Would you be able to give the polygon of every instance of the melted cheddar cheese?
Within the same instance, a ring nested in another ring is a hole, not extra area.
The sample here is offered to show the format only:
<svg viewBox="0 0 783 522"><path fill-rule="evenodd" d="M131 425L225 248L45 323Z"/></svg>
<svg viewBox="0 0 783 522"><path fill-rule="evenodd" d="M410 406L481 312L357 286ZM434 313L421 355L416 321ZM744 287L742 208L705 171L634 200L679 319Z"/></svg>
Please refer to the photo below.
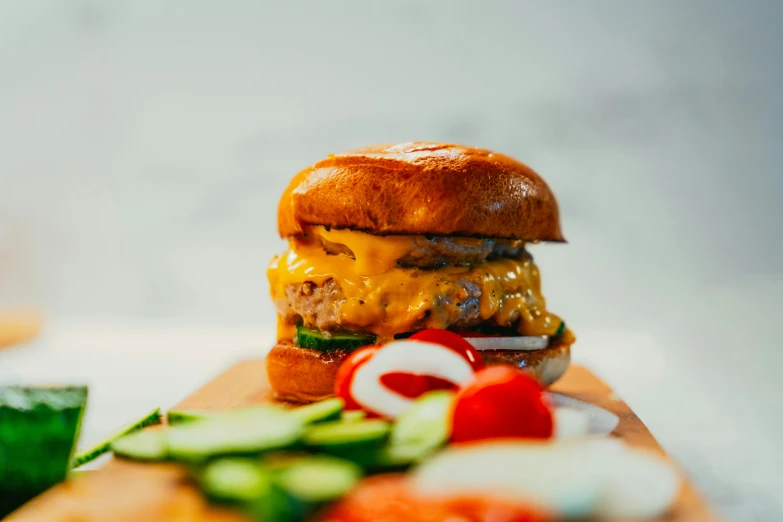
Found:
<svg viewBox="0 0 783 522"><path fill-rule="evenodd" d="M414 247L414 237L405 235L378 236L356 231L332 229L328 230L323 227L315 227L313 232L329 242L346 246L354 254L355 262L354 269L357 274L363 276L371 276L384 273L396 266L398 260Z"/></svg>
<svg viewBox="0 0 783 522"><path fill-rule="evenodd" d="M396 263L411 247L412 236L378 236L343 230L327 230L320 228L314 232L328 241L345 245L354 253L354 258L341 254L328 254L313 236L291 240L287 251L271 261L268 271L272 297L275 301L286 298L286 288L309 281L320 287L331 279L338 283L346 299L340 306L338 324L342 329L374 332L381 342L391 340L395 334L410 331L416 327L446 328L458 317L465 300L478 297L478 316L485 321L492 321L501 326L509 326L519 317L518 328L522 335L552 335L557 329L561 320L546 310L545 300L541 294L539 270L530 258L516 259L503 258L487 261L470 266L449 266L433 270L399 267ZM292 327L280 319L277 332L280 338L291 338ZM479 295L469 295L466 286L478 289Z"/></svg>

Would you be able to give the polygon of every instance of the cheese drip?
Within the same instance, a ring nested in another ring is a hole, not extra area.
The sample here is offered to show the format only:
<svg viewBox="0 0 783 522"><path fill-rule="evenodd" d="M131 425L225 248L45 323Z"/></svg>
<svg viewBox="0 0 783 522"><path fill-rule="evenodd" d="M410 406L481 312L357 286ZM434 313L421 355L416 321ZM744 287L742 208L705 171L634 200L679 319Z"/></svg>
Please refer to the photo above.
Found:
<svg viewBox="0 0 783 522"><path fill-rule="evenodd" d="M377 236L357 231L330 229L328 230L324 227L315 227L315 232L327 241L345 246L354 254L355 262L354 269L357 274L363 276L371 276L381 274L396 266L397 260L403 257L414 246L414 237L405 235Z"/></svg>
<svg viewBox="0 0 783 522"><path fill-rule="evenodd" d="M480 319L511 327L511 321L519 317L518 330L523 335L553 335L561 322L558 317L547 312L545 300L541 294L539 270L530 258L518 259L504 258L482 262L472 266L449 266L434 270L398 267L396 263L412 236L396 236L379 237L348 231L323 231L325 239L349 246L356 257L327 254L319 242L312 239L291 239L287 252L273 259L267 271L273 299L285 299L287 287L310 281L319 287L332 278L339 284L346 299L339 308L339 324L343 329L369 331L376 334L381 342L390 341L395 334L410 331L425 321L427 327L442 328L449 326L448 318L457 316L463 300L470 297L460 282L466 280L478 286L480 293L478 301ZM279 335L286 337L290 335L290 327L280 324ZM363 236L371 236L367 242Z"/></svg>

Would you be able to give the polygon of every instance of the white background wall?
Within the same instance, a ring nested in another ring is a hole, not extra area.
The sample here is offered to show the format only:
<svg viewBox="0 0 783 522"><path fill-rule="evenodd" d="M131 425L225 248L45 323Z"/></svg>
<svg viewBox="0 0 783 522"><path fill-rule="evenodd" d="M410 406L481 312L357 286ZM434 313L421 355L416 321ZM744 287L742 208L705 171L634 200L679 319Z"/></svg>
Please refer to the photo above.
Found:
<svg viewBox="0 0 783 522"><path fill-rule="evenodd" d="M265 277L266 262L282 245L275 232L276 203L291 175L328 153L373 143L415 140L453 141L496 149L527 162L545 176L559 198L569 246L535 246L551 308L565 316L575 329L616 328L651 333L659 342L663 362L695 376L684 383L658 373L646 386L681 387L684 392L713 394L730 419L765 441L780 440L781 422L779 371L783 358L779 331L783 274L783 3L775 1L401 2L51 1L0 2L0 304L32 303L44 307L50 316L103 320L131 316L171 322L271 324L274 318ZM714 433L727 451L741 446L696 413L691 421L700 434Z"/></svg>

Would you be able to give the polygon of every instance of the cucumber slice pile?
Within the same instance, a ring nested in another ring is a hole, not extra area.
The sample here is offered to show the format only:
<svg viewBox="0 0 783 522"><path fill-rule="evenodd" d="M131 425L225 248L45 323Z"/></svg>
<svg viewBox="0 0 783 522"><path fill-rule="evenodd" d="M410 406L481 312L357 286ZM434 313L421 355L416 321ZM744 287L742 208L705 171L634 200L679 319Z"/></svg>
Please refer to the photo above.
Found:
<svg viewBox="0 0 783 522"><path fill-rule="evenodd" d="M94 445L86 449L81 451L74 457L72 467L76 468L89 462L95 459L108 451L113 442L129 434L139 430L147 426L161 423L160 409L156 408L139 419L123 426L101 441Z"/></svg>
<svg viewBox="0 0 783 522"><path fill-rule="evenodd" d="M360 411L344 412L342 399L330 399L291 410L268 406L249 408L220 413L169 412L169 417L178 420L166 430L136 433L117 441L112 448L118 456L140 460L170 460L199 464L221 457L267 455L277 463L274 468L285 467L315 453L325 453L351 461L368 472L375 472L404 469L423 460L440 448L448 437L448 414L454 398L453 392L438 391L424 395L415 401L410 409L393 424L381 419L365 419L365 413ZM274 459L275 455L288 455L281 459Z"/></svg>
<svg viewBox="0 0 783 522"><path fill-rule="evenodd" d="M293 409L264 406L221 412L174 411L168 413L170 424L166 429L139 431L118 440L111 447L117 456L138 460L166 460L186 463L202 490L211 500L236 506L256 518L267 520L300 520L314 514L323 506L350 491L365 474L406 469L425 460L439 449L449 437L448 416L454 400L454 392L438 391L426 394L415 401L410 409L393 423L380 419L367 419L362 411L344 411L344 401L334 398Z"/></svg>
<svg viewBox="0 0 783 522"><path fill-rule="evenodd" d="M32 387L9 386L0 388L0 518L55 484L65 479L69 470L75 442L78 438L88 394L86 387Z"/></svg>
<svg viewBox="0 0 783 522"><path fill-rule="evenodd" d="M374 334L348 332L329 334L305 327L301 325L297 325L294 340L294 344L299 347L312 349L322 351L327 351L340 349L342 350L351 351L363 346L375 343L376 337Z"/></svg>

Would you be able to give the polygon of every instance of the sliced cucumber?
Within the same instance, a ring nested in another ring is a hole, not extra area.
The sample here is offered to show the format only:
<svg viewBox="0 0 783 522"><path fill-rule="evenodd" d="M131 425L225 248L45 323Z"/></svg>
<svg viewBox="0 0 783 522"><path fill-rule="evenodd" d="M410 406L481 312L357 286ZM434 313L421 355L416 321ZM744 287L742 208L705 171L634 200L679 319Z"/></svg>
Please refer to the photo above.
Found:
<svg viewBox="0 0 783 522"><path fill-rule="evenodd" d="M413 403L397 420L392 430L390 438L393 445L409 444L427 446L438 446L446 442L450 436L449 415L454 402L455 392L442 390L427 393L416 399Z"/></svg>
<svg viewBox="0 0 783 522"><path fill-rule="evenodd" d="M282 449L294 445L300 438L304 430L302 421L283 409L263 407L216 415L205 420L185 424L169 428L167 435L168 449L170 456L178 460L191 461L199 461L218 456L255 454L274 449Z"/></svg>
<svg viewBox="0 0 783 522"><path fill-rule="evenodd" d="M191 410L169 410L167 413L167 423L172 426L174 425L197 421L204 420L215 414L211 412Z"/></svg>
<svg viewBox="0 0 783 522"><path fill-rule="evenodd" d="M249 416L257 419L268 412L272 415L278 415L280 412L291 411L277 406L267 405L261 406L251 406L219 411L193 410L170 410L167 414L167 420L169 425L177 425L199 421L221 419L232 419L241 418Z"/></svg>
<svg viewBox="0 0 783 522"><path fill-rule="evenodd" d="M373 334L348 332L344 333L327 334L301 325L297 325L294 340L295 345L299 347L325 351L340 349L350 351L366 345L373 344L377 337Z"/></svg>
<svg viewBox="0 0 783 522"><path fill-rule="evenodd" d="M87 387L32 387L9 386L0 388L0 518L31 498L66 478L69 469L75 443L78 438L88 394Z"/></svg>
<svg viewBox="0 0 783 522"><path fill-rule="evenodd" d="M167 448L166 432L163 430L146 430L134 432L111 443L110 448L113 453L117 456L133 460L146 461L161 461L166 459L168 455Z"/></svg>
<svg viewBox="0 0 783 522"><path fill-rule="evenodd" d="M304 512L302 506L291 501L289 497L275 482L275 474L254 459L224 458L213 461L195 473L195 478L208 498L214 501L233 505L248 514L252 520L291 522L302 519Z"/></svg>
<svg viewBox="0 0 783 522"><path fill-rule="evenodd" d="M342 422L348 423L352 423L359 422L365 419L366 413L362 410L353 410L349 411L343 411L341 417Z"/></svg>
<svg viewBox="0 0 783 522"><path fill-rule="evenodd" d="M344 401L339 398L330 398L291 410L291 414L297 417L307 424L336 420L340 418L342 412L344 407Z"/></svg>
<svg viewBox="0 0 783 522"><path fill-rule="evenodd" d="M445 443L449 436L448 417L454 398L454 393L450 391L436 391L428 393L417 399L405 413L399 417L391 430L389 440L386 444L378 445L349 446L328 448L327 451L355 462L370 473L403 470L422 461L434 453ZM348 427L352 424L342 423Z"/></svg>
<svg viewBox="0 0 783 522"><path fill-rule="evenodd" d="M397 469L420 463L441 449L443 445L433 444L431 440L426 442L395 444L391 444L386 447L375 465L381 467L381 470L392 469Z"/></svg>
<svg viewBox="0 0 783 522"><path fill-rule="evenodd" d="M366 447L380 446L388 437L391 428L388 422L376 419L350 423L345 423L340 421L316 425L311 427L306 431L303 440L306 445L327 450L334 449L342 451Z"/></svg>
<svg viewBox="0 0 783 522"><path fill-rule="evenodd" d="M139 430L147 426L161 423L160 409L156 408L139 419L125 425L118 429L98 443L86 449L79 452L74 458L72 467L78 467L95 459L108 451L111 444L115 441L131 433Z"/></svg>
<svg viewBox="0 0 783 522"><path fill-rule="evenodd" d="M243 503L256 501L270 494L273 484L273 477L271 473L263 468L257 460L233 458L231 459L219 459L207 464L198 477L198 482L208 496L213 499L226 502L236 502Z"/></svg>
<svg viewBox="0 0 783 522"><path fill-rule="evenodd" d="M407 443L405 444L387 444L378 448L361 449L337 454L356 463L370 473L401 471L421 462L438 451L439 446L428 444L421 444Z"/></svg>
<svg viewBox="0 0 783 522"><path fill-rule="evenodd" d="M278 478L278 482L284 490L297 499L309 503L322 503L337 499L355 487L362 476L362 470L355 464L349 461L332 457L322 456L315 456L298 461L282 471Z"/></svg>
<svg viewBox="0 0 783 522"><path fill-rule="evenodd" d="M311 456L311 453L295 449L293 450L286 450L270 452L262 456L260 460L261 464L266 468L272 471L279 471L285 469L298 462Z"/></svg>

